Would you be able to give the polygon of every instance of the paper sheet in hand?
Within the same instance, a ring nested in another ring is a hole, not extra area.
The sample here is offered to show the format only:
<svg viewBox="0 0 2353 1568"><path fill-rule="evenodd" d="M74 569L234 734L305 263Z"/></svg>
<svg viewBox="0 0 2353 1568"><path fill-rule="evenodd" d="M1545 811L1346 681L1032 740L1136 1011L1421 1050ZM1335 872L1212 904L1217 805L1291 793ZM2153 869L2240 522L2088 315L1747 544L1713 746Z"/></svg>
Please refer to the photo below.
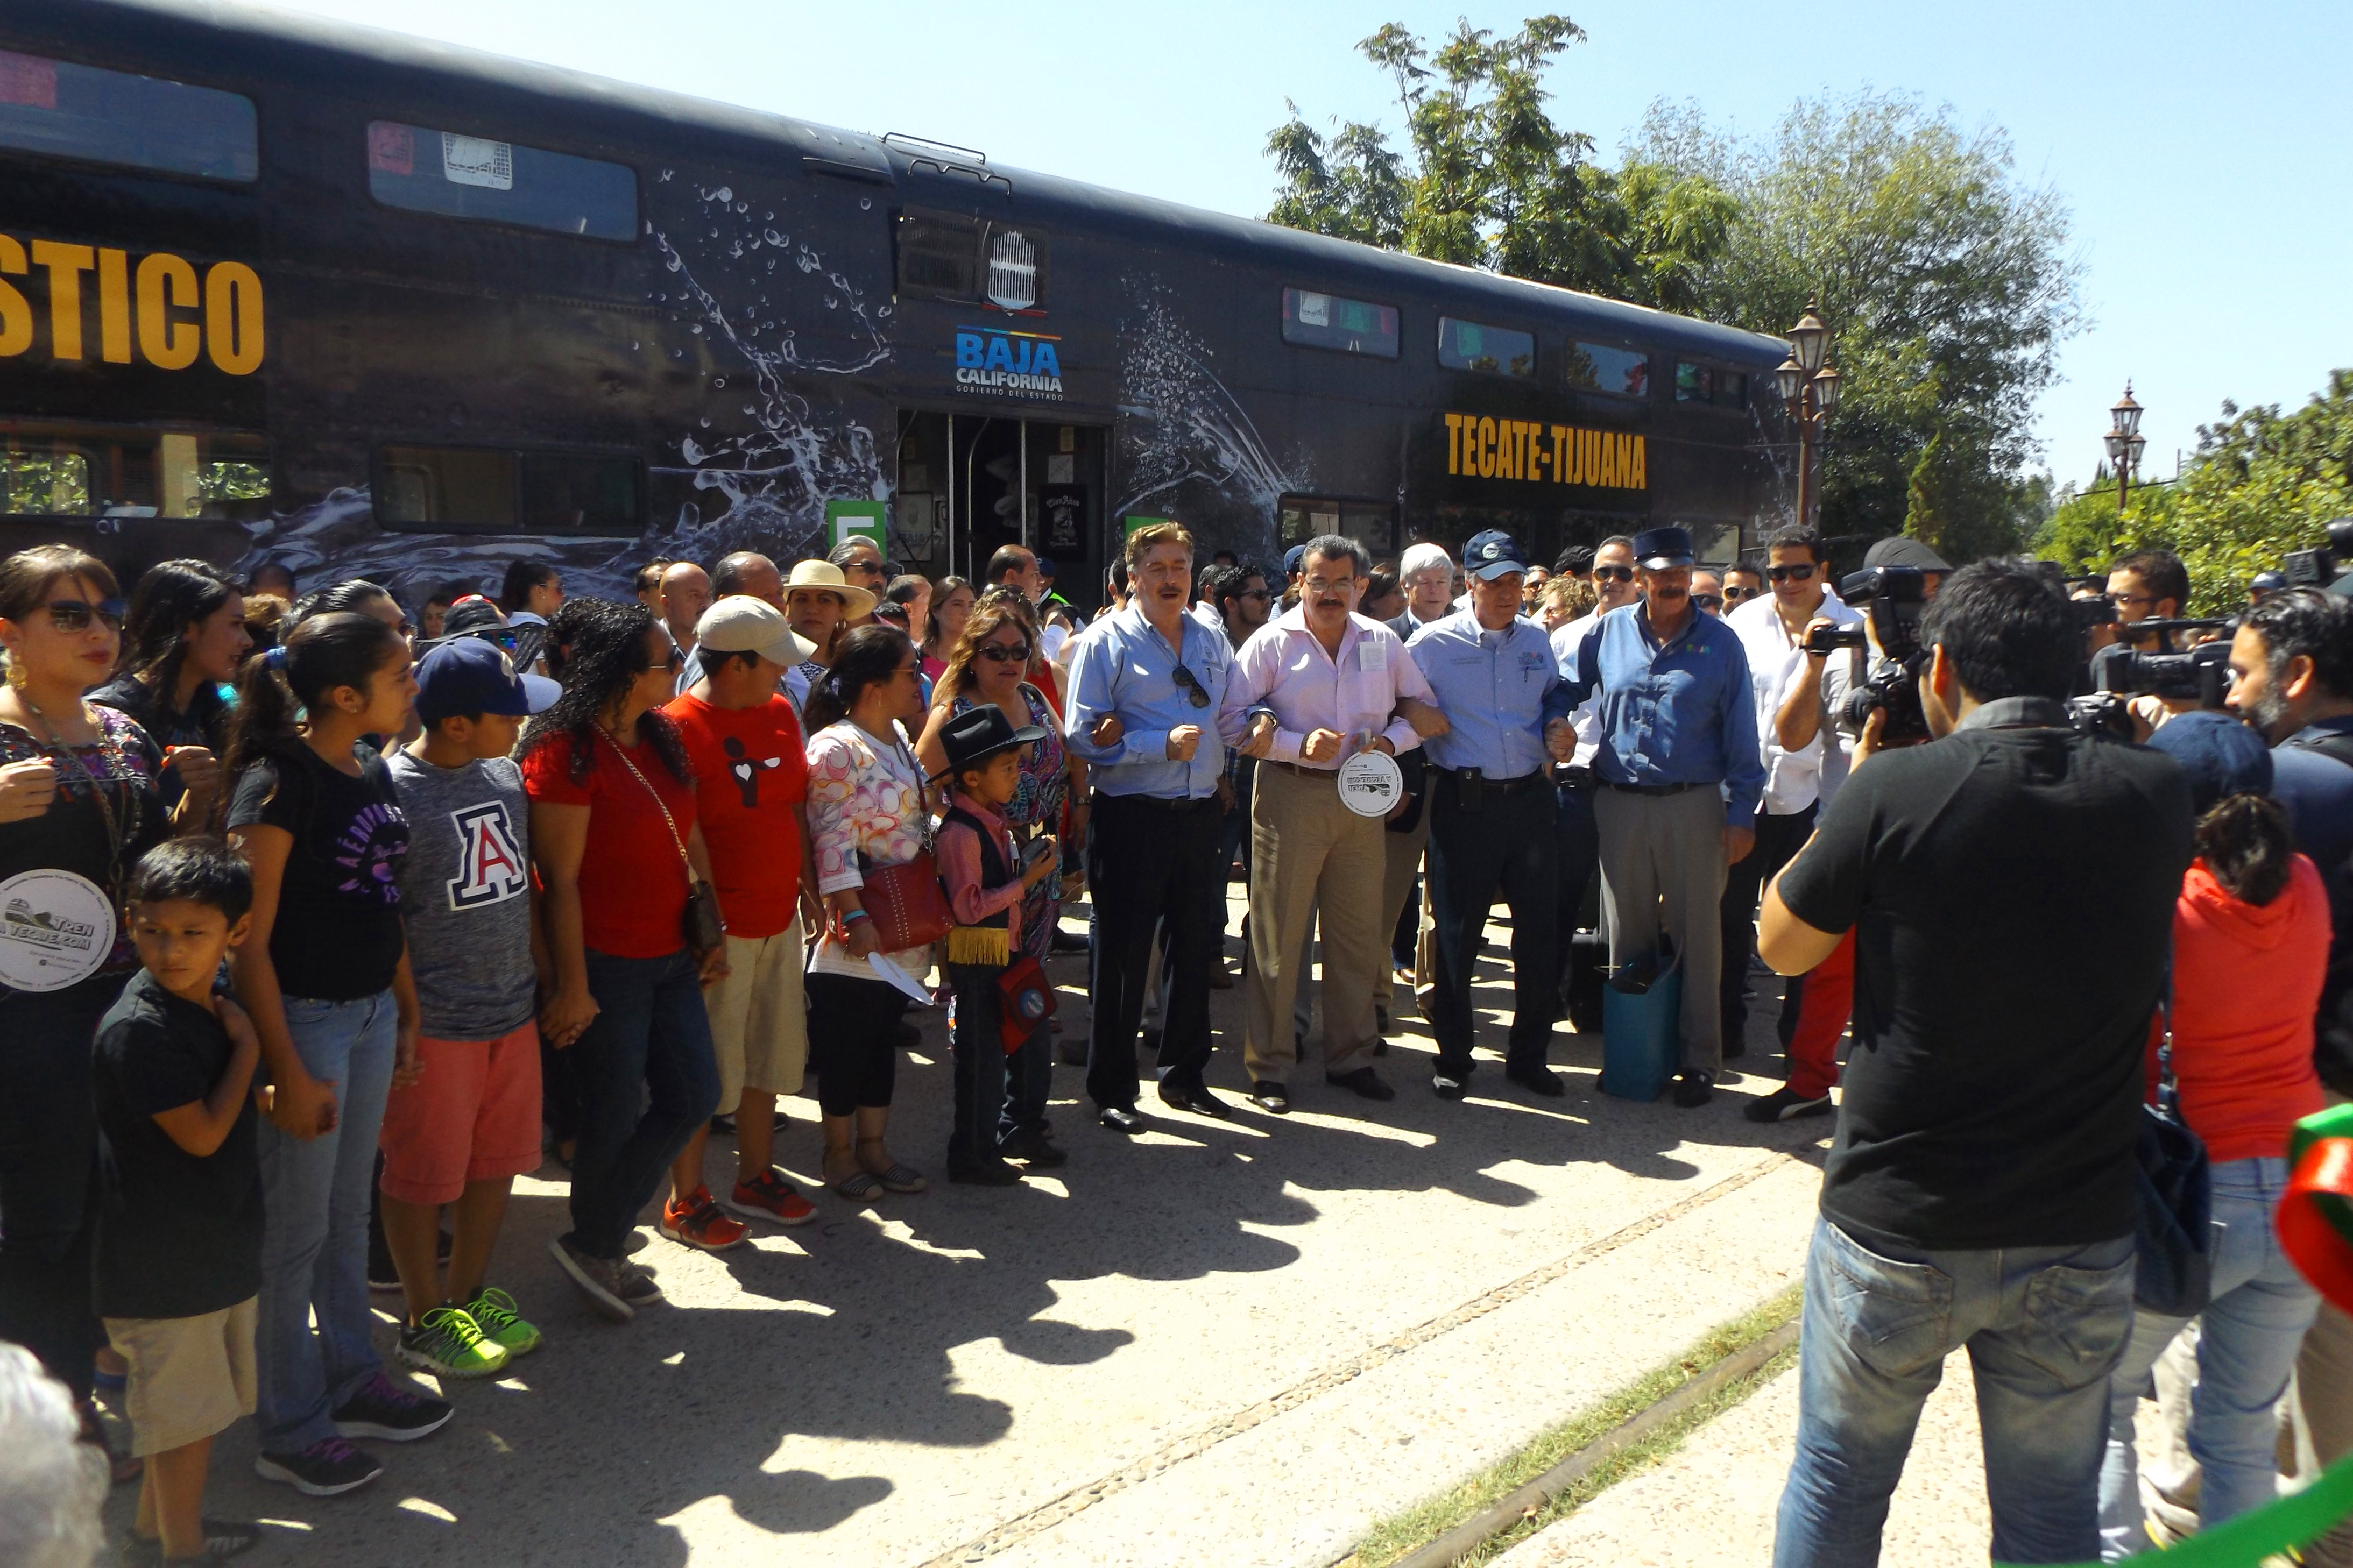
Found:
<svg viewBox="0 0 2353 1568"><path fill-rule="evenodd" d="M894 962L879 952L868 954L866 961L878 978L894 985L919 1005L929 1006L933 1005L932 995L923 985Z"/></svg>

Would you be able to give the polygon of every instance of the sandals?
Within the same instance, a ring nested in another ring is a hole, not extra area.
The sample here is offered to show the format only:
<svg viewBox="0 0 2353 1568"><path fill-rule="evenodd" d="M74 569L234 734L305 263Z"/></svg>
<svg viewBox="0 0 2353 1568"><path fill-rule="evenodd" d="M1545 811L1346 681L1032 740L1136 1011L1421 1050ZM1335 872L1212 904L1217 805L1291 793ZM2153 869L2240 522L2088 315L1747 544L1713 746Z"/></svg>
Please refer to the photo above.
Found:
<svg viewBox="0 0 2353 1568"><path fill-rule="evenodd" d="M896 1194L915 1194L926 1191L931 1184L927 1177L905 1164L894 1162L889 1169L874 1176L886 1190Z"/></svg>
<svg viewBox="0 0 2353 1568"><path fill-rule="evenodd" d="M927 1190L931 1184L926 1176L904 1163L894 1161L888 1169L879 1173L860 1169L830 1184L837 1194L854 1202L868 1202L882 1191L904 1194L919 1194ZM881 1142L880 1139L860 1140L860 1144Z"/></svg>
<svg viewBox="0 0 2353 1568"><path fill-rule="evenodd" d="M833 1190L838 1195L853 1202L867 1202L878 1195L882 1189L881 1184L873 1174L861 1169L831 1184Z"/></svg>

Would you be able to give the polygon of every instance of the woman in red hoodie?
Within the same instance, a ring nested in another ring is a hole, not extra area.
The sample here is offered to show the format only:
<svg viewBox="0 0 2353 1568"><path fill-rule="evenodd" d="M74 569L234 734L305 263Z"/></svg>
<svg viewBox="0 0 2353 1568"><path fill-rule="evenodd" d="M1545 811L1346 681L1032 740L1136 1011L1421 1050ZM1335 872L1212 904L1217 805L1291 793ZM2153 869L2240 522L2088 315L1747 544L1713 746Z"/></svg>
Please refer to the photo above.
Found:
<svg viewBox="0 0 2353 1568"><path fill-rule="evenodd" d="M2188 1442L2202 1470L2199 1516L2203 1529L2253 1510L2275 1496L2274 1413L2318 1300L2280 1249L2273 1219L2288 1178L2284 1154L2292 1124L2324 1105L2313 1063L2314 1021L2332 928L2324 887L2313 862L2293 850L2284 810L2263 794L2234 793L2206 809L2176 910L2171 1056L2183 1119L2208 1146L2212 1199L2212 1292L2198 1344L2199 1379ZM2188 1320L2141 1313L2111 1384L2111 1429L2101 1484L2103 1553L2111 1562L2146 1547L2134 1461L2135 1410L2152 1365ZM2253 749L2235 772L2269 775L2268 756L2250 730L2221 719L2198 751ZM2198 760L2182 756L2196 795L2204 795Z"/></svg>

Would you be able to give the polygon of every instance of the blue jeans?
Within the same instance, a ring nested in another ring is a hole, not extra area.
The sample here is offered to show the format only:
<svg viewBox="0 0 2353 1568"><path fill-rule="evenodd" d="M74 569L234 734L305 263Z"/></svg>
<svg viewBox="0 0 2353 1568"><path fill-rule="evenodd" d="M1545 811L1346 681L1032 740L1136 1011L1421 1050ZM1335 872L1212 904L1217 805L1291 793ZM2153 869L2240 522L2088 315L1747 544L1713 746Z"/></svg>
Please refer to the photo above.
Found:
<svg viewBox="0 0 2353 1568"><path fill-rule="evenodd" d="M2275 1413L2319 1300L2281 1249L2272 1220L2289 1178L2284 1158L2253 1158L2211 1166L2213 1292L2204 1314L2198 1350L2199 1375L2189 1433L2189 1448L2200 1466L2200 1518L2203 1529L2251 1511L2276 1497ZM2137 1405L2152 1367L2189 1319L2137 1313L2132 1340L2110 1383L2108 1443L2101 1479L2101 1532L2105 1560L2115 1561L2147 1547L2137 1486L2135 1426Z"/></svg>
<svg viewBox="0 0 2353 1568"><path fill-rule="evenodd" d="M373 1321L366 1281L367 1234L379 1133L396 1053L396 1006L389 990L366 998L341 1002L286 997L282 1008L295 1051L309 1075L332 1086L338 1113L334 1129L312 1140L294 1139L264 1117L257 1130L266 1215L257 1326L258 1423L263 1452L290 1455L336 1435L331 1415L382 1371L371 1340Z"/></svg>
<svg viewBox="0 0 2353 1568"><path fill-rule="evenodd" d="M636 1217L656 1193L670 1164L716 1108L721 1088L696 961L683 949L664 958L635 959L586 952L587 984L600 1012L567 1052L578 1095L579 1124L569 1200L574 1240L594 1258L620 1258Z"/></svg>
<svg viewBox="0 0 2353 1568"><path fill-rule="evenodd" d="M1939 1383L1947 1353L1967 1345L1973 1368L1993 1525L1990 1556L2002 1563L2078 1563L2097 1555L2098 1484L2108 1381L2131 1330L2134 1243L2130 1237L2081 1246L1931 1251L1883 1257L1820 1219L1808 1255L1802 1325L1799 1426L1795 1458L1778 1510L1775 1568L1867 1568L1879 1561L1882 1529L1926 1399Z"/></svg>

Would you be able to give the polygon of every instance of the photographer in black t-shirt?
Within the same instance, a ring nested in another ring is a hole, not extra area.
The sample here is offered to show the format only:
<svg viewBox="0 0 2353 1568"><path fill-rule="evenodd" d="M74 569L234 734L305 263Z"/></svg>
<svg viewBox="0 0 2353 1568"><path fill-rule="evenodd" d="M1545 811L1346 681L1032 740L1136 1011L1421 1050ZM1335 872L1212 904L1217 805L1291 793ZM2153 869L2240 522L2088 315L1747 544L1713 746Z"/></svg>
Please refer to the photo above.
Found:
<svg viewBox="0 0 2353 1568"><path fill-rule="evenodd" d="M2145 1046L2163 984L2174 903L2190 852L2188 786L2169 758L2072 729L2063 703L2083 639L2068 603L2029 562L1989 560L1953 573L1925 616L1922 638L1934 653L1921 692L1932 742L1858 759L1854 772L1764 901L1759 952L1785 975L1813 968L1852 926L1856 943L1854 1043L1806 1277L1799 1447L1780 1509L1776 1565L1876 1562L1879 1532L1921 1408L1953 1349L1968 1346L1976 1375L1997 1562L2060 1563L2098 1556L2097 1499L2108 1376L2132 1323L2135 1157Z"/></svg>

